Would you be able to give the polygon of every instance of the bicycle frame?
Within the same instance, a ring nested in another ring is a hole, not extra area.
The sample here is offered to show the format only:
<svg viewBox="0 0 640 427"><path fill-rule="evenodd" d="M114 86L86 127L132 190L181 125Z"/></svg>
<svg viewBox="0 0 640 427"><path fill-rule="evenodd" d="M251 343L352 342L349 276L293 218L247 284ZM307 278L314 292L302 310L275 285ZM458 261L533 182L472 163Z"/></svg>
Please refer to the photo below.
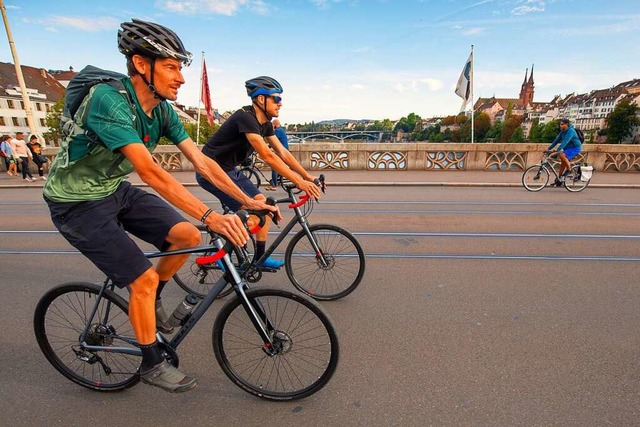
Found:
<svg viewBox="0 0 640 427"><path fill-rule="evenodd" d="M554 167L549 160L548 156L547 158L543 159L540 164L540 167L552 172L555 177L555 179L559 179L560 175L556 171Z"/></svg>
<svg viewBox="0 0 640 427"><path fill-rule="evenodd" d="M309 239L312 245L314 251L322 262L324 267L328 265L326 260L322 254L320 249L309 228L309 224L305 216L302 212L300 207L307 203L309 196L305 195L299 200L296 198L291 189L287 189L288 197L275 201L279 204L284 203L289 203L289 207L293 209L295 215L283 229L278 236L266 250L262 257L258 260L256 264L259 265L271 255L276 250L279 245L286 237L296 224L299 224Z"/></svg>
<svg viewBox="0 0 640 427"><path fill-rule="evenodd" d="M273 343L267 330L274 330L261 306L250 303L245 292L248 287L247 283L238 273L228 255L224 253L222 239L218 237L209 245L191 248L147 254L147 258L155 258L173 255L199 253L206 251L215 251L220 254L225 254L219 258L223 263L226 271L230 273L233 280L232 284L236 293L241 299L244 308L264 343L265 349L272 356ZM158 342L163 343L175 350L211 306L220 292L230 283L226 274L220 278L194 310L171 340L167 340L161 332L156 333ZM91 351L104 351L142 356L142 352L139 348L103 346L91 345L87 344L86 338L98 309L103 294L106 289L114 290L115 286L111 279L106 279L102 287L79 340L83 349ZM136 339L128 340L124 337L117 337L130 344L137 345ZM109 304L104 316L108 317L110 309ZM260 321L264 319L265 325Z"/></svg>

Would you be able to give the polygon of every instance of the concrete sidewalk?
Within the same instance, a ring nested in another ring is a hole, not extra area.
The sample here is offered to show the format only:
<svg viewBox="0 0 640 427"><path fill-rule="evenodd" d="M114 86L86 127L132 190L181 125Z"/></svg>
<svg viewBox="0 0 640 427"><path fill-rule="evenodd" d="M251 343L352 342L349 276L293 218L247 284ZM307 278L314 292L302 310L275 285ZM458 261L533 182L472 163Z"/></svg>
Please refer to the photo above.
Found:
<svg viewBox="0 0 640 427"><path fill-rule="evenodd" d="M335 186L451 186L482 187L521 187L522 171L505 172L501 171L347 171L329 170L321 172L325 175L328 185ZM595 171L589 187L599 188L640 188L640 172L620 173ZM22 188L43 186L44 181L26 182L20 177L8 176L4 171L0 175L0 188ZM197 186L193 172L173 172L172 175L186 186ZM130 177L130 181L135 185L145 185L134 172ZM320 171L312 171L315 176L319 175ZM270 176L269 172L264 175Z"/></svg>

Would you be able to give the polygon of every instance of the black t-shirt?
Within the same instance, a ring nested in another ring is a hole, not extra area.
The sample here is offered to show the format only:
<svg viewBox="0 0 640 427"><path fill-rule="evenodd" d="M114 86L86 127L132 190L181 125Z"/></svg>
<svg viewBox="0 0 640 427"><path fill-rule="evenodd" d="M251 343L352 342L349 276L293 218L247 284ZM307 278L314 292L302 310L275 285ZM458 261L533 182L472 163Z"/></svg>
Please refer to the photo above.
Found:
<svg viewBox="0 0 640 427"><path fill-rule="evenodd" d="M252 106L245 106L233 113L203 147L203 153L217 162L224 171L228 172L232 170L251 155L254 151L246 136L249 133L261 134L262 138L275 135L272 123L268 121L261 125L256 118L255 112Z"/></svg>

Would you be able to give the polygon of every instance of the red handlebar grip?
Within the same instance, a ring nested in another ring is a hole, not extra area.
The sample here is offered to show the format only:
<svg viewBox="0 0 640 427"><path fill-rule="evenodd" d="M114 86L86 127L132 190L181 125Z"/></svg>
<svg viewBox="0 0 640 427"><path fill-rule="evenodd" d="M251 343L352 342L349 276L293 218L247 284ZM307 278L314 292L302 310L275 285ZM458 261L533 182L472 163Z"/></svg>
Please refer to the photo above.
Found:
<svg viewBox="0 0 640 427"><path fill-rule="evenodd" d="M309 199L309 196L305 194L306 195L301 196L300 200L298 203L294 204L289 204L288 207L290 208L294 208L299 207L306 203Z"/></svg>
<svg viewBox="0 0 640 427"><path fill-rule="evenodd" d="M226 255L226 251L224 249L220 249L222 250L219 250L215 253L211 255L205 256L201 256L196 258L196 263L199 265L203 265L212 264L216 262L222 258Z"/></svg>

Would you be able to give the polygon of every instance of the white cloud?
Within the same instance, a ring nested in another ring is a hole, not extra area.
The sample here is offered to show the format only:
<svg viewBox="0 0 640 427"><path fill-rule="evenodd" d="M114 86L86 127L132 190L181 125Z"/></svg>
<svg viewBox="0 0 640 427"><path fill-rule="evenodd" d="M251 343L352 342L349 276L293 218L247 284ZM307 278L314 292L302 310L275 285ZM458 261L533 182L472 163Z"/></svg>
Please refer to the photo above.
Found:
<svg viewBox="0 0 640 427"><path fill-rule="evenodd" d="M311 2L321 9L328 9L331 5L333 3L339 3L342 1L340 0L311 0Z"/></svg>
<svg viewBox="0 0 640 427"><path fill-rule="evenodd" d="M367 86L361 84L355 83L357 84L352 84L348 87L351 89L356 90L363 90L367 88Z"/></svg>
<svg viewBox="0 0 640 427"><path fill-rule="evenodd" d="M442 80L430 78L426 78L424 79L420 79L419 82L426 86L430 91L436 91L440 90L443 86L443 84Z"/></svg>
<svg viewBox="0 0 640 427"><path fill-rule="evenodd" d="M97 18L83 17L59 16L53 16L50 20L51 24L57 26L70 27L85 31L89 31L94 32L106 30L112 30L119 27L120 21L114 18L108 17L101 17Z"/></svg>
<svg viewBox="0 0 640 427"><path fill-rule="evenodd" d="M474 28L468 28L461 32L463 36L470 36L483 34L485 31L485 29L483 28L476 27Z"/></svg>
<svg viewBox="0 0 640 427"><path fill-rule="evenodd" d="M524 15L533 12L543 12L545 9L545 0L527 0L525 4L521 6L514 8L511 12L512 15Z"/></svg>
<svg viewBox="0 0 640 427"><path fill-rule="evenodd" d="M157 8L177 13L186 14L215 14L231 16L236 14L241 8L245 7L254 13L264 15L269 12L269 8L266 2L262 0L157 0L155 4Z"/></svg>

